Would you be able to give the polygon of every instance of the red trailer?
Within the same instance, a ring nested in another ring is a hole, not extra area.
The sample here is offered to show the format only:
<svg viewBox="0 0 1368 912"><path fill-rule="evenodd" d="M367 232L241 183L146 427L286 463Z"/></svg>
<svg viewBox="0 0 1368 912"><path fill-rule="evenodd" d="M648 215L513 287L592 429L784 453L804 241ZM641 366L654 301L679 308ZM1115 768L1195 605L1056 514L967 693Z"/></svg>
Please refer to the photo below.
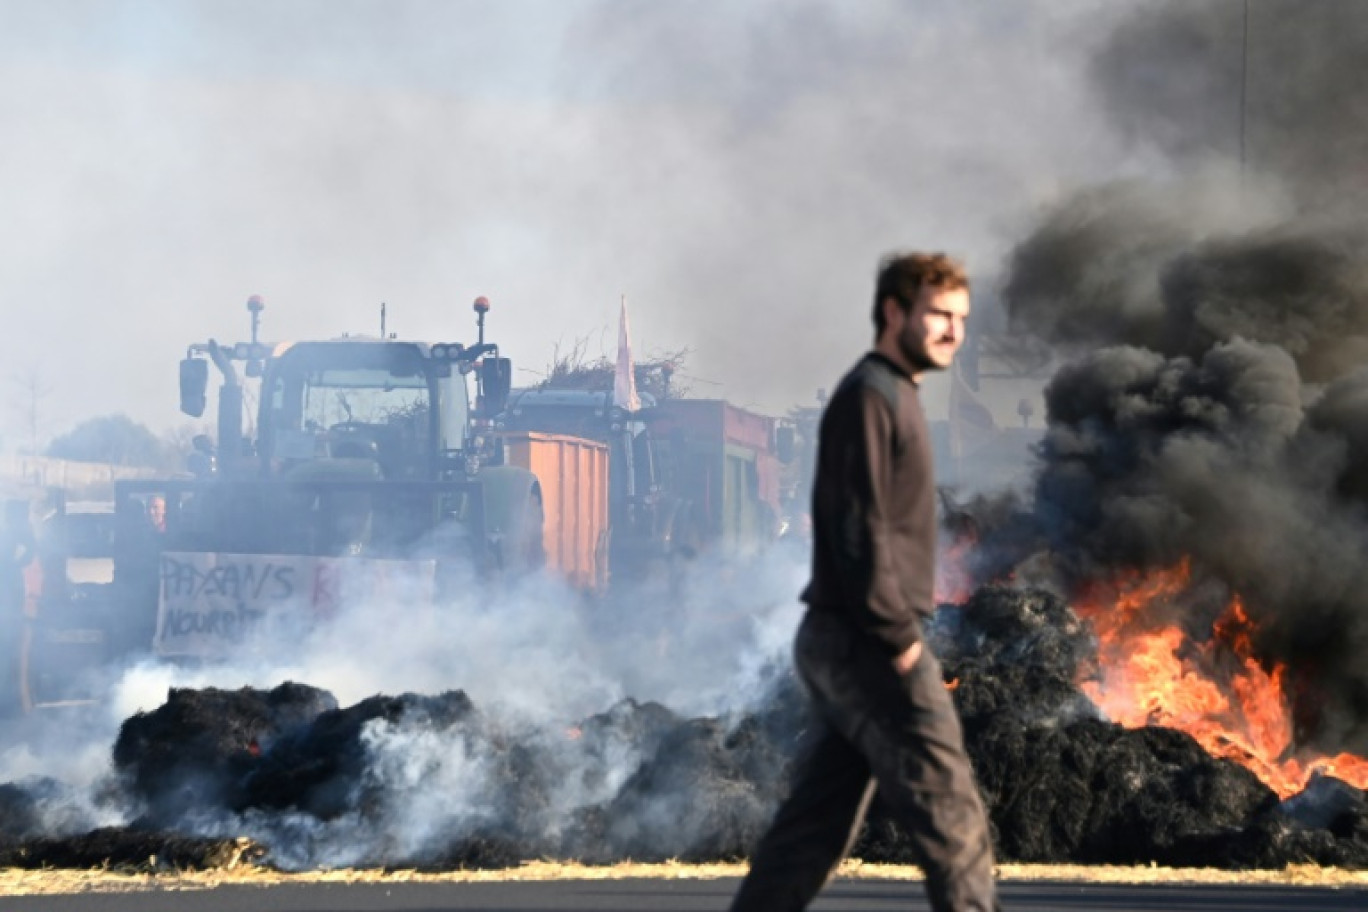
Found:
<svg viewBox="0 0 1368 912"><path fill-rule="evenodd" d="M750 554L776 536L780 510L780 463L776 450L776 420L716 399L668 399L658 404L647 419L659 451L663 486L694 505L696 523L704 543L732 554Z"/></svg>

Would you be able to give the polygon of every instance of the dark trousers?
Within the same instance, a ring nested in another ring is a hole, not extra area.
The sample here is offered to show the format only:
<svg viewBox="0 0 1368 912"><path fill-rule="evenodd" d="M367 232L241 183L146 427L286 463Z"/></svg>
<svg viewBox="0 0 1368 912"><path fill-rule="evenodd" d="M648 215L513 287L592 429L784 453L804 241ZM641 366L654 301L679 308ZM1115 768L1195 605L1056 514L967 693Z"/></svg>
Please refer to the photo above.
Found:
<svg viewBox="0 0 1368 912"><path fill-rule="evenodd" d="M795 649L796 667L810 692L815 710L814 730L797 763L792 790L752 858L751 867L731 907L734 912L784 912L806 908L853 845L876 787L912 840L932 908L938 912L988 912L999 908L993 876L993 854L986 816L965 749L959 719L942 679L940 662L927 650L905 678L896 674L885 647L835 615L810 609L799 628Z"/></svg>

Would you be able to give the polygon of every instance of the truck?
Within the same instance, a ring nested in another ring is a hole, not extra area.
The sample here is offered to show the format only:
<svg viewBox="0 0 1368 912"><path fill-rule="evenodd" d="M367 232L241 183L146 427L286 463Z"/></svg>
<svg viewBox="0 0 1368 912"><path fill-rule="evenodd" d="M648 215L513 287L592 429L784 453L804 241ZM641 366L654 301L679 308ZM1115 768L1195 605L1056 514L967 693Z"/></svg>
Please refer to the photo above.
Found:
<svg viewBox="0 0 1368 912"><path fill-rule="evenodd" d="M657 398L641 392L641 408L631 412L614 403L612 390L541 388L515 390L495 424L504 431L562 434L599 441L607 447L609 467L609 577L618 581L639 579L658 568L676 567L706 550L741 558L753 554L775 537L780 513L780 463L791 458L792 433L783 423L719 399Z"/></svg>
<svg viewBox="0 0 1368 912"><path fill-rule="evenodd" d="M385 595L387 586L436 600L458 587L547 568L581 590L599 590L607 583L608 461L606 445L595 440L550 433L495 428L494 418L506 409L512 365L485 336L488 299L475 300L477 335L474 343L401 340L381 326L381 334L267 344L258 339L263 302L252 297L250 342L228 345L210 341L189 345L179 371L180 410L194 419L205 415L211 367L218 372L216 444L199 438L184 477L122 481L115 484L110 581L82 587L79 605L52 592L37 642L97 644L104 659L150 650L162 656L207 659L231 655L247 637L335 612L343 595ZM32 703L62 680L62 650L32 650L24 666ZM254 379L255 420L244 421Z"/></svg>

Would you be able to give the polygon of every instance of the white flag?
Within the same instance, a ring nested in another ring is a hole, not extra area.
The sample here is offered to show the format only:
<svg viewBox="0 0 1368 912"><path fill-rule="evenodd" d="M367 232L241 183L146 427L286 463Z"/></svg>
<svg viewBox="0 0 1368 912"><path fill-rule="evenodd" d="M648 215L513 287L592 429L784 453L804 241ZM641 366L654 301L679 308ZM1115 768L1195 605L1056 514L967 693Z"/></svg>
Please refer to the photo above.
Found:
<svg viewBox="0 0 1368 912"><path fill-rule="evenodd" d="M613 404L630 412L637 412L641 406L635 383L634 368L631 350L628 316L624 294L621 301L620 323L618 349L614 380Z"/></svg>

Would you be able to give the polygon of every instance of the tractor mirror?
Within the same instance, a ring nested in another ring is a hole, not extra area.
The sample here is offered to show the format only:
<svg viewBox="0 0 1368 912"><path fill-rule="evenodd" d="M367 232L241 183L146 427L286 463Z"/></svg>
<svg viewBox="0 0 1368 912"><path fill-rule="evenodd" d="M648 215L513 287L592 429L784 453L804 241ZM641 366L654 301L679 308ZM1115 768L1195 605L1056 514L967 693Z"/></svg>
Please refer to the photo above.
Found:
<svg viewBox="0 0 1368 912"><path fill-rule="evenodd" d="M208 379L208 361L197 358L187 358L180 362L179 384L180 388L180 410L190 417L198 418L202 416L206 407L206 395Z"/></svg>
<svg viewBox="0 0 1368 912"><path fill-rule="evenodd" d="M782 464L788 464L794 461L796 445L794 427L782 425L775 430L776 456Z"/></svg>
<svg viewBox="0 0 1368 912"><path fill-rule="evenodd" d="M485 414L491 416L498 414L505 410L511 391L511 379L512 369L511 360L507 358L486 358L482 360L481 381Z"/></svg>

